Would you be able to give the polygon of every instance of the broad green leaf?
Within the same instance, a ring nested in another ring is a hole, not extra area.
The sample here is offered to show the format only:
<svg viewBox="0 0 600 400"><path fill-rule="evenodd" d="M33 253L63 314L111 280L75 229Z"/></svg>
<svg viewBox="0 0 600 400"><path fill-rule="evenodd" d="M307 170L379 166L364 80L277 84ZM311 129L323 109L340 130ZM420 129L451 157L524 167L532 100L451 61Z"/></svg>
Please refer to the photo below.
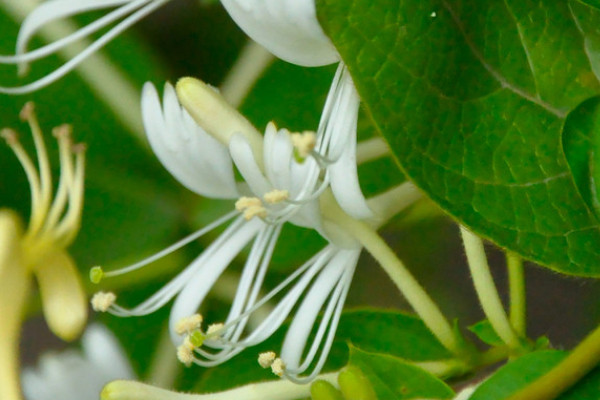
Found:
<svg viewBox="0 0 600 400"><path fill-rule="evenodd" d="M420 368L401 359L389 355L366 352L350 345L350 364L359 368L370 381L379 399L411 399L416 398L439 399L451 399L455 393L444 382Z"/></svg>
<svg viewBox="0 0 600 400"><path fill-rule="evenodd" d="M546 350L528 354L507 364L499 369L479 386L469 400L504 400L546 373L550 370L567 356L567 352ZM600 368L596 368L575 385L560 396L560 400L583 400L600 398Z"/></svg>
<svg viewBox="0 0 600 400"><path fill-rule="evenodd" d="M451 357L447 350L438 342L418 318L398 312L370 309L343 312L332 348L323 372L338 370L348 363L348 342L360 350L377 353L385 353L403 360L418 361L440 360ZM262 370L257 363L258 354L265 351L279 351L289 323L284 325L268 340L245 351L231 360L219 366L206 370L193 366L188 372L186 382L183 383L183 389L194 388L194 391L203 392L216 391L252 382L270 379L278 379L268 370ZM198 373L203 373L199 379Z"/></svg>
<svg viewBox="0 0 600 400"><path fill-rule="evenodd" d="M600 274L600 224L579 191L561 145L563 127L570 112L587 99L600 94L600 85L595 74L596 60L586 52L595 41L586 44L580 30L581 16L569 7L576 2L535 1L437 1L357 0L353 1L319 0L317 4L319 19L349 68L359 92L380 133L385 137L406 174L444 209L477 233L536 262L564 273L595 276ZM600 23L598 10L576 3L588 11L586 26Z"/></svg>
<svg viewBox="0 0 600 400"><path fill-rule="evenodd" d="M487 319L478 322L475 324L468 327L468 329L472 332L482 341L487 344L494 346L501 346L505 344L497 334L488 320Z"/></svg>

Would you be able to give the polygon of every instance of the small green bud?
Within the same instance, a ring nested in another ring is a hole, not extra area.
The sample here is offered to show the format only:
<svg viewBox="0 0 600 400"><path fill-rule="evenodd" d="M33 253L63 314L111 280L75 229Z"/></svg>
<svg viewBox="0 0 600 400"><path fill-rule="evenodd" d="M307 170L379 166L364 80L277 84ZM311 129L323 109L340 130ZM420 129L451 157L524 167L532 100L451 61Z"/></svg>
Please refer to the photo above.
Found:
<svg viewBox="0 0 600 400"><path fill-rule="evenodd" d="M348 399L357 400L377 400L376 394L370 382L360 369L354 366L350 365L340 372L338 380L342 394Z"/></svg>
<svg viewBox="0 0 600 400"><path fill-rule="evenodd" d="M89 273L89 277L92 283L96 284L100 283L104 276L104 273L101 266L95 266L90 269Z"/></svg>
<svg viewBox="0 0 600 400"><path fill-rule="evenodd" d="M310 391L312 400L344 400L342 393L338 390L330 383L326 381L322 380L316 380L311 386Z"/></svg>

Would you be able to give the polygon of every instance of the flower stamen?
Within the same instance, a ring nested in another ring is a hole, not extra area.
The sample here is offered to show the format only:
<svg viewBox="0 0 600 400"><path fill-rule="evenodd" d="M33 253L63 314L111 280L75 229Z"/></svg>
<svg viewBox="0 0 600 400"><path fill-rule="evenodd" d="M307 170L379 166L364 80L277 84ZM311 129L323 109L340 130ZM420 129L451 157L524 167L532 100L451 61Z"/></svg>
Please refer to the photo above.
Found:
<svg viewBox="0 0 600 400"><path fill-rule="evenodd" d="M259 354L258 361L259 365L263 368L267 368L271 367L276 358L276 353L272 351L267 351L269 352L264 352Z"/></svg>
<svg viewBox="0 0 600 400"><path fill-rule="evenodd" d="M178 335L189 334L194 331L200 329L203 321L203 316L199 314L195 314L188 317L184 317L177 322L175 326L175 331Z"/></svg>
<svg viewBox="0 0 600 400"><path fill-rule="evenodd" d="M100 312L104 312L108 311L111 306L115 303L117 297L114 293L110 292L98 292L91 298L91 304L94 311Z"/></svg>
<svg viewBox="0 0 600 400"><path fill-rule="evenodd" d="M235 206L236 210L242 212L245 219L250 220L256 216L263 219L267 217L267 209L263 205L262 201L256 197L246 197L244 196L236 201Z"/></svg>
<svg viewBox="0 0 600 400"><path fill-rule="evenodd" d="M285 201L289 199L289 190L284 190L274 189L271 191L266 193L263 197L265 202L269 204L276 204Z"/></svg>
<svg viewBox="0 0 600 400"><path fill-rule="evenodd" d="M303 162L312 152L315 148L317 141L315 132L309 131L305 131L301 133L291 133L290 136L291 141L294 148L296 158L298 162Z"/></svg>

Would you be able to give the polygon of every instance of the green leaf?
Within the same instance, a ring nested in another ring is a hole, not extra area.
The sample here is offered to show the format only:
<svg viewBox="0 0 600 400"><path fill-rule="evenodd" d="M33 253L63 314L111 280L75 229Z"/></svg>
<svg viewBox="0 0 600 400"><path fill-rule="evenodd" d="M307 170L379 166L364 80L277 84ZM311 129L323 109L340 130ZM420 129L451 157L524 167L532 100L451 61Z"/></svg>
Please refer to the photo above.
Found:
<svg viewBox="0 0 600 400"><path fill-rule="evenodd" d="M350 346L350 364L359 368L370 381L379 399L410 399L417 398L440 399L451 399L455 392L442 381L420 368L401 359L384 354L377 354L362 351L354 346Z"/></svg>
<svg viewBox="0 0 600 400"><path fill-rule="evenodd" d="M564 273L595 276L600 274L600 226L596 216L586 203L571 172L561 144L563 127L570 112L587 99L600 94L600 86L595 74L597 61L585 52L596 42L591 39L586 43L582 35L581 12L571 10L570 5L586 7L585 27L600 24L599 11L575 2L497 0L484 2L426 0L417 2L392 0L370 1L318 0L317 7L320 21L348 66L365 106L407 175L444 209L477 233L529 259Z"/></svg>
<svg viewBox="0 0 600 400"><path fill-rule="evenodd" d="M549 371L567 356L567 352L546 350L528 354L503 366L479 386L469 400L503 400L529 384ZM579 400L600 398L600 368L596 368L570 389L560 396L560 400Z"/></svg>
<svg viewBox="0 0 600 400"><path fill-rule="evenodd" d="M493 346L501 346L505 344L493 328L489 321L486 319L481 321L480 321L475 324L468 327L468 329L476 335L483 342Z"/></svg>

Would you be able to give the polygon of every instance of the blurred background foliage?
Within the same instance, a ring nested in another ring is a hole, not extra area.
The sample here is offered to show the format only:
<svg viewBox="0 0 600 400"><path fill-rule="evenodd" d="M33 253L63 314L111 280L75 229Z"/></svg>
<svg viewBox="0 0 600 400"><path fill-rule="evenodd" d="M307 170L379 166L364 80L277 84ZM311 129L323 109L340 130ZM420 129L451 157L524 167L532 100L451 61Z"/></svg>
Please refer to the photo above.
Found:
<svg viewBox="0 0 600 400"><path fill-rule="evenodd" d="M35 101L53 163L55 180L59 173L56 146L50 134L51 128L65 122L73 124L75 140L88 143L85 205L81 231L71 250L86 281L89 267L100 264L110 269L141 259L166 246L231 209L231 203L206 200L186 190L167 173L150 151L140 132L129 131L94 94L75 72L31 95L19 96L0 95L0 125L18 129L27 149L33 149L28 129L18 118L18 112L26 100ZM140 92L144 81L151 81L160 88L165 81L175 82L180 76L192 75L218 87L247 40L218 2L203 3L179 0L171 2L112 42L103 50ZM469 277L456 225L427 200L396 218L380 231L450 318L458 318L463 327L482 318ZM302 68L274 60L241 106L241 110L261 131L271 119L279 126L295 130L316 129L322 107L335 67ZM555 347L570 347L595 326L600 316L597 281L560 276L532 265L527 265L529 328L532 338L546 333ZM136 304L185 266L216 236L216 232L154 264L143 272L106 282L97 287L88 284L90 293L103 288L117 290L124 304ZM125 319L92 314L90 318L102 320L117 334L130 354L138 374L145 374L168 313L166 308L149 317ZM408 310L406 304L369 255L362 255L346 308L371 307ZM268 342L217 368L207 370L197 367L188 368L178 381L181 389L215 390L223 387L217 376L228 376L227 371L248 371L246 375L238 373L236 382L272 378L271 373L256 367L256 356L261 349L278 349L283 330ZM314 234L298 228L286 228L276 250L267 284L272 285L318 250L325 242ZM15 209L26 219L29 212L29 187L19 164L7 146L0 145L0 206ZM361 183L366 194L373 195L404 179L391 159L385 158L360 167ZM34 300L22 345L25 363L33 363L43 349L65 346L55 340L35 314L40 306ZM348 339L357 344L377 339L378 329L364 330L378 321L342 322L337 340L342 344ZM12 54L19 24L0 11L0 54ZM219 320L227 309L227 301L222 293L207 300L202 311L209 322ZM507 293L503 254L490 244L489 251L493 270L502 293ZM34 63L28 81L43 75L62 63L57 56ZM0 65L0 86L20 84L14 67ZM347 356L343 345L333 350L330 367L341 367ZM376 134L367 117L361 115L359 137L367 138ZM90 13L78 19L80 25L95 18L98 14ZM241 259L229 269L235 274L241 270ZM139 107L125 112L139 116Z"/></svg>

